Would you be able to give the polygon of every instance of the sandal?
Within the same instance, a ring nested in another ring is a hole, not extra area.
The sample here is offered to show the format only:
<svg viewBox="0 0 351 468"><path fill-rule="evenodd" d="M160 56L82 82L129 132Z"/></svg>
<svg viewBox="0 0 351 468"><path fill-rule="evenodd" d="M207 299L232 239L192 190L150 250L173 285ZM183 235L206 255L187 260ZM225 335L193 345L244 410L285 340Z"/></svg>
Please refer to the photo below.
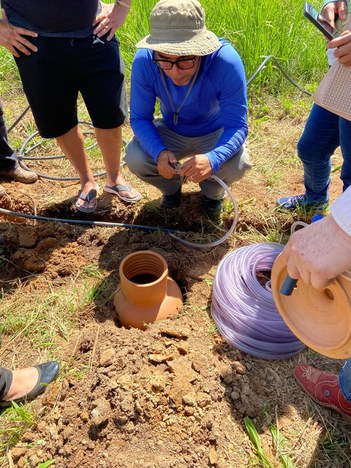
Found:
<svg viewBox="0 0 351 468"><path fill-rule="evenodd" d="M97 196L99 188L98 184L96 184L96 188L95 189L91 189L88 193L84 193L81 191L79 191L78 197L77 201L75 205L77 210L84 213L91 213L95 211L97 207ZM86 208L80 205L78 205L78 199L80 199L84 201L89 203L92 199L96 198L94 206L90 208Z"/></svg>
<svg viewBox="0 0 351 468"><path fill-rule="evenodd" d="M13 401L20 403L28 401L34 398L44 391L48 385L56 378L60 369L59 363L55 361L52 361L34 366L38 369L38 379L32 390L22 397L17 399L11 400L0 400L0 408L5 408L11 406Z"/></svg>
<svg viewBox="0 0 351 468"><path fill-rule="evenodd" d="M104 187L104 191L108 193L110 193L117 196L118 198L127 203L133 203L137 202L142 198L141 194L134 189L133 189L131 185L125 184L117 184L111 187L107 186ZM130 193L135 192L135 194L133 198L122 196L120 192L124 192L122 191L132 192Z"/></svg>

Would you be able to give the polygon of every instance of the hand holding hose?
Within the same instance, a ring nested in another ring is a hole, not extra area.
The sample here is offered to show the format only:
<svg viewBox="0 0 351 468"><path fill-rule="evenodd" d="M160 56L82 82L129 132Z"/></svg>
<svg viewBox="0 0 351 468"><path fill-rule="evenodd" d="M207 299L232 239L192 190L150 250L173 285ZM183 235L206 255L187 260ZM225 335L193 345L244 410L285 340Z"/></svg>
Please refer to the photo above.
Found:
<svg viewBox="0 0 351 468"><path fill-rule="evenodd" d="M171 179L177 175L179 175L180 171L177 167L177 160L173 152L166 150L160 152L157 162L157 167L159 174L163 177L167 179Z"/></svg>
<svg viewBox="0 0 351 468"><path fill-rule="evenodd" d="M190 181L195 183L199 183L206 179L212 175L212 168L210 162L208 158L205 154L198 154L186 161L181 167L180 174L186 177Z"/></svg>

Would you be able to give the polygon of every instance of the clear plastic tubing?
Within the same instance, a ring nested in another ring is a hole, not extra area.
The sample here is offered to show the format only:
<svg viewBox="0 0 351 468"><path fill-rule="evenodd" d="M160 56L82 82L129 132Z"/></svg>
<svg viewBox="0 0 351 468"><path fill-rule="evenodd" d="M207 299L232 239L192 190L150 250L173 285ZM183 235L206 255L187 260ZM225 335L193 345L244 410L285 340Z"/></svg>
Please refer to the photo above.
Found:
<svg viewBox="0 0 351 468"><path fill-rule="evenodd" d="M279 253L283 250L284 246L277 243L260 243L249 246L238 248L225 256L219 264L213 284L211 313L221 335L230 345L248 354L265 359L283 359L291 357L298 353L304 348L304 344L299 340L295 336L286 325L275 305L269 281L263 287L258 280L257 273L271 271L274 262Z"/></svg>

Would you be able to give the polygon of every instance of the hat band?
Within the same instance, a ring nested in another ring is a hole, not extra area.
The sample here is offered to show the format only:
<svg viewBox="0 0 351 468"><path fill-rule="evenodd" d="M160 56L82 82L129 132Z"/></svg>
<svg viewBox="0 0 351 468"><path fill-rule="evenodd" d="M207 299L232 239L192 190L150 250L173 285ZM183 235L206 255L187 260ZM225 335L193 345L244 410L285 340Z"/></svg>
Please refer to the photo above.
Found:
<svg viewBox="0 0 351 468"><path fill-rule="evenodd" d="M159 41L172 43L175 42L185 42L193 39L196 37L205 33L206 29L204 28L200 30L178 29L165 29L153 28L152 32L150 36L151 42Z"/></svg>

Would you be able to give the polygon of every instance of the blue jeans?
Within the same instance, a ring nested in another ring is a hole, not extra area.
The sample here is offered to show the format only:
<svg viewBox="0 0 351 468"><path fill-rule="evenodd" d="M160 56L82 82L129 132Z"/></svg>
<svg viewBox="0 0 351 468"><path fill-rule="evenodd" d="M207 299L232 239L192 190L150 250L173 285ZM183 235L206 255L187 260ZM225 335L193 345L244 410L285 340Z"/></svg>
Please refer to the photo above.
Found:
<svg viewBox="0 0 351 468"><path fill-rule="evenodd" d="M297 145L298 154L304 166L304 181L307 197L312 202L325 202L329 200L328 190L330 181L331 161L331 157L338 146L340 146L343 158L343 163L341 173L341 177L344 191L351 183L351 122L338 116L315 104L314 103L304 129L303 133L300 138Z"/></svg>
<svg viewBox="0 0 351 468"><path fill-rule="evenodd" d="M351 402L351 359L350 359L345 362L345 363L339 374L339 385L343 395L345 399Z"/></svg>
<svg viewBox="0 0 351 468"><path fill-rule="evenodd" d="M4 119L3 113L3 109L1 99L0 100L0 170L10 170L14 169L18 166L16 154L14 150L9 146L7 138L7 132Z"/></svg>

